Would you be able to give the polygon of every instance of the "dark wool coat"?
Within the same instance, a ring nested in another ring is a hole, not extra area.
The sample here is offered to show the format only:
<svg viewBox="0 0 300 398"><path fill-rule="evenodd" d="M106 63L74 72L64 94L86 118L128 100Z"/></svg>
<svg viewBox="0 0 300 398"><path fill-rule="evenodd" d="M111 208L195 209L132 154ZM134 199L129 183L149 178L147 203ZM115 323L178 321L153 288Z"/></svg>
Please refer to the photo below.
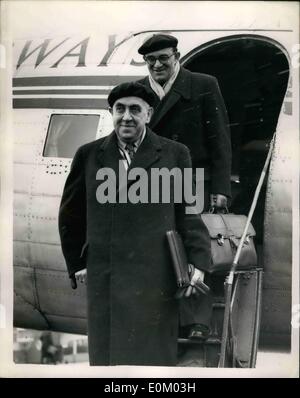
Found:
<svg viewBox="0 0 300 398"><path fill-rule="evenodd" d="M185 215L184 204L164 203L133 203L100 204L96 198L96 190L100 183L96 178L97 171L105 167L113 169L118 175L118 163L120 159L115 132L111 135L83 146L76 153L63 193L59 217L59 227L63 251L70 276L87 266L88 329L90 365L160 365L171 366L176 365L178 318L178 304L174 296L176 289L176 283L166 239L166 231L175 228L181 232L186 246L189 261L202 269L208 269L210 262L210 241L207 230L198 215ZM149 175L151 168L192 167L188 150L184 145L157 136L147 128L147 133L134 158L130 168L140 167L145 169Z"/></svg>
<svg viewBox="0 0 300 398"><path fill-rule="evenodd" d="M169 93L160 101L158 96L154 114L149 125L152 130L161 136L183 143L190 149L192 160L193 168L205 168L205 173L210 180L210 192L231 196L230 180L231 172L231 143L228 117L224 102L216 78L205 74L193 73L181 67L178 75ZM150 88L149 77L138 81Z"/></svg>

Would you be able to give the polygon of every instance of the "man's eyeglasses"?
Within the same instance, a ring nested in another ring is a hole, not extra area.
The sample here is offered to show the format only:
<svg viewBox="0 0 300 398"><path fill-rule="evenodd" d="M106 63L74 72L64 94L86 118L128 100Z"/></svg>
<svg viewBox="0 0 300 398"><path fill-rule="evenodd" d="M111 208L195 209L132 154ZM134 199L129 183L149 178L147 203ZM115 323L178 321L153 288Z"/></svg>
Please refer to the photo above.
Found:
<svg viewBox="0 0 300 398"><path fill-rule="evenodd" d="M150 55L146 55L143 57L146 62L150 65L152 66L155 64L157 60L162 64L166 64L172 56L176 54L177 53L173 53L170 55L162 54L157 57Z"/></svg>

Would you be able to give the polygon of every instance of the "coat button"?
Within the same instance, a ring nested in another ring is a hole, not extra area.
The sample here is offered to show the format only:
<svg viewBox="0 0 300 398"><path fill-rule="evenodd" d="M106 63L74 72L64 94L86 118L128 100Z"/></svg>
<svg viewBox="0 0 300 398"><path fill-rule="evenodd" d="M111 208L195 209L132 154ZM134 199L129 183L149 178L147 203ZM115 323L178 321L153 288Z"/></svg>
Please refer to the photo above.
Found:
<svg viewBox="0 0 300 398"><path fill-rule="evenodd" d="M173 134L171 138L173 139L171 140L177 141L179 137L178 134Z"/></svg>

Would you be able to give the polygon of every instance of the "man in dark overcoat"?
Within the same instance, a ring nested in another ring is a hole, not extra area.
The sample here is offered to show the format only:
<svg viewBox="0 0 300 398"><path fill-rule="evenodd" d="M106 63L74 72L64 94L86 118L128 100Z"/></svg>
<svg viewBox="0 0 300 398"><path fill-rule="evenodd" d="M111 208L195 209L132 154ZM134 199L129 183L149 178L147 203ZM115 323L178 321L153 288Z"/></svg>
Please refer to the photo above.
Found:
<svg viewBox="0 0 300 398"><path fill-rule="evenodd" d="M148 179L146 185L151 186L151 170L165 168L169 170L177 168L181 171L192 166L188 149L183 145L158 136L146 126L151 117L154 97L151 91L138 83L123 83L112 90L108 99L115 129L110 135L80 147L75 156L64 188L59 215L59 228L63 252L70 277L76 277L77 281L87 282L87 305L89 356L91 365L140 365L175 366L177 361L178 316L178 300L174 297L177 289L176 281L166 237L166 231L176 229L181 233L189 262L196 267L192 277L193 285L198 279L202 280L210 262L210 241L207 230L197 213L188 214L185 201L177 203L173 198L168 202L153 203L143 200L133 202L124 200L124 190L129 194L137 181L127 179L126 184L119 177L134 170L143 170ZM116 184L116 202L112 187L102 188L109 176ZM104 200L109 189L112 195L109 201ZM107 174L107 178L102 182L100 174ZM188 294L196 293L195 288L191 287Z"/></svg>
<svg viewBox="0 0 300 398"><path fill-rule="evenodd" d="M180 54L177 49L178 41L176 37L166 34L154 34L146 39L138 51L145 59L150 75L138 81L152 90L155 95L156 100L154 105L155 109L149 127L159 135L184 144L189 148L191 154L193 169L203 168L205 175L205 210L212 208L218 212L227 211L228 201L231 195L231 143L228 116L222 95L216 78L207 74L191 72L179 65ZM181 325L185 328L184 335L194 338L205 338L209 335L210 321L212 313L212 296L207 296L205 300L194 297L190 299L181 301ZM205 281L209 283L209 276Z"/></svg>
<svg viewBox="0 0 300 398"><path fill-rule="evenodd" d="M207 74L190 72L179 64L180 54L177 49L178 40L174 36L163 34L152 34L137 51L143 55L148 67L150 75L138 81L152 90L155 95L154 114L148 126L159 135L184 144L190 149L192 160L193 168L204 168L207 185L207 192L206 207L213 206L217 208L223 208L227 206L227 200L231 195L230 179L231 173L231 143L228 116L222 95L216 78Z"/></svg>

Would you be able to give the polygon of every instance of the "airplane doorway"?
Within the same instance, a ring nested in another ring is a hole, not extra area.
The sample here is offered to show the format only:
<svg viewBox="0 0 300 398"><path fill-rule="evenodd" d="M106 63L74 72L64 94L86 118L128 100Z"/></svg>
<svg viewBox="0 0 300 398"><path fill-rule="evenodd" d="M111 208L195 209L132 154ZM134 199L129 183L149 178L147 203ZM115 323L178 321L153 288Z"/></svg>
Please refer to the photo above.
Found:
<svg viewBox="0 0 300 398"><path fill-rule="evenodd" d="M206 73L215 76L218 80L227 108L230 125L232 145L232 198L231 211L237 214L247 214L249 210L254 193L268 150L268 145L275 131L282 104L287 88L289 73L289 64L285 54L274 41L262 36L250 35L236 35L213 41L197 48L182 58L181 63L188 69L194 72ZM265 185L252 220L258 236L256 238L257 243L262 243L263 233L263 221L265 194ZM286 107L285 112L291 112L290 108Z"/></svg>
<svg viewBox="0 0 300 398"><path fill-rule="evenodd" d="M191 71L210 74L217 78L227 107L232 141L232 200L230 211L236 214L248 214L254 194L268 151L270 141L275 131L281 110L285 115L292 115L292 82L289 78L290 71L288 59L285 50L276 42L266 37L255 35L236 35L218 39L199 47L180 60L184 66ZM260 334L259 348L277 347L278 350L290 350L291 344L291 279L292 273L291 260L286 260L283 270L278 259L272 261L264 255L267 242L269 251L271 245L276 243L270 237L273 232L266 227L264 232L265 204L268 178L265 179L252 220L257 235L255 239L259 265L264 268L263 291L263 299ZM284 248L287 259L291 252L291 240L286 239ZM286 229L290 231L291 225L286 225ZM285 202L283 206L289 205Z"/></svg>

